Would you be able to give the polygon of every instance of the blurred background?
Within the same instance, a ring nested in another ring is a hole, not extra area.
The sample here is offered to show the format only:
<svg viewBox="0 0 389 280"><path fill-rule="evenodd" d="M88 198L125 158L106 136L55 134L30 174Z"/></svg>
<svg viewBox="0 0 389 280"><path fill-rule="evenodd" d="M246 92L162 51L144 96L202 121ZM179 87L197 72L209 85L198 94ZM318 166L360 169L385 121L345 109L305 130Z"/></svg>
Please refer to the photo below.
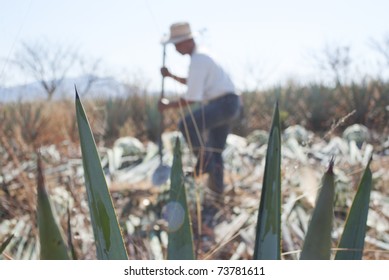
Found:
<svg viewBox="0 0 389 280"><path fill-rule="evenodd" d="M0 241L12 231L17 236L9 250L8 255L17 259L38 258L37 232L35 220L36 194L36 151L40 151L44 159L47 185L64 227L68 228L65 217L68 202L73 212L71 225L75 228L76 249L81 258L95 258L84 188L83 173L74 105L74 89L76 85L89 119L125 235L130 257L134 259L161 258L166 247L160 213L164 190L154 188L150 181L150 173L158 162L156 143L159 131L159 114L156 107L161 88L162 37L175 21L188 21L198 36L196 40L210 49L228 69L244 101L244 113L234 127L225 155L228 173L228 191L226 195L230 205L221 211L217 236L199 241L198 258L248 259L252 254L254 213L259 201L266 141L275 102L279 102L283 135L283 198L286 205L296 205L284 218L288 227L283 258L295 258L301 244L320 178L331 157L335 156L338 176L337 225L341 226L362 171L371 155L374 184L368 222L368 244L363 258L389 259L389 203L388 198L389 136L389 28L387 22L389 2L381 0L359 1L307 1L256 1L252 0L230 1L178 1L174 0L96 1L0 0L0 126ZM166 64L176 74L186 76L189 59L176 53L173 46L168 46ZM167 112L165 118L166 153L171 154L171 146L180 112ZM166 93L173 97L185 93L185 87L166 79ZM194 164L185 149L186 166ZM196 185L203 188L206 180L199 180ZM155 248L155 235L160 243ZM194 206L195 195L191 197ZM335 231L334 243L338 236Z"/></svg>

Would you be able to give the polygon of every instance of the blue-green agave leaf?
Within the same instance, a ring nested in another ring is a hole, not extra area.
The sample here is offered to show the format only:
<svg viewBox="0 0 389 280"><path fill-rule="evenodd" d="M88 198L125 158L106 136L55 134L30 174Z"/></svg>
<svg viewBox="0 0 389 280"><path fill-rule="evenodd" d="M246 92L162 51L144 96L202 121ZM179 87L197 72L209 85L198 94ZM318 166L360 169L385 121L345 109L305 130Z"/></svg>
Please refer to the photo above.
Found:
<svg viewBox="0 0 389 280"><path fill-rule="evenodd" d="M364 242L366 231L366 226L369 208L370 196L372 185L372 174L370 168L370 160L364 172L354 199L346 220L346 223L338 246L338 250L335 257L336 260L361 260L363 254Z"/></svg>
<svg viewBox="0 0 389 280"><path fill-rule="evenodd" d="M167 260L194 260L195 258L194 254L193 239L190 217L187 204L186 193L184 182L184 176L182 167L181 152L179 138L177 138L175 143L173 163L171 174L171 183L169 195L169 202L163 208L164 215L168 222L168 245Z"/></svg>
<svg viewBox="0 0 389 280"><path fill-rule="evenodd" d="M315 207L313 211L306 235L302 251L300 257L301 260L329 260L331 256L331 235L334 211L334 202L335 188L333 168L334 162L331 161L330 165L322 179L322 186L318 194Z"/></svg>
<svg viewBox="0 0 389 280"><path fill-rule="evenodd" d="M112 201L101 165L94 138L92 134L88 120L76 89L76 114L79 131L84 171L85 181L92 224L94 233L98 259L124 260L128 258L122 235Z"/></svg>
<svg viewBox="0 0 389 280"><path fill-rule="evenodd" d="M37 215L40 244L40 259L45 260L66 260L70 259L62 230L59 225L56 215L52 206L47 192L45 187L45 183L42 169L42 165L40 155L38 155L37 170Z"/></svg>
<svg viewBox="0 0 389 280"><path fill-rule="evenodd" d="M281 235L281 132L278 102L275 107L273 117L268 143L262 191L258 215L254 253L254 259L277 260L281 259L281 249L280 245Z"/></svg>

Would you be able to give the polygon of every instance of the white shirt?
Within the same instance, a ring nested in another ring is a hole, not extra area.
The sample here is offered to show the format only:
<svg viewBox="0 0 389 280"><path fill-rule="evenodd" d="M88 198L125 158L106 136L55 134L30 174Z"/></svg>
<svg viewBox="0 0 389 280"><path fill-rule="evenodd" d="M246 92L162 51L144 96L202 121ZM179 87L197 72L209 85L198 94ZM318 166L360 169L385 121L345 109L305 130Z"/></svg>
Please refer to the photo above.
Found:
<svg viewBox="0 0 389 280"><path fill-rule="evenodd" d="M229 76L215 59L203 50L199 49L196 47L194 51L191 55L191 59L189 67L189 71L187 79L187 90L186 99L190 101L206 101L214 99L227 93L235 93L235 88Z"/></svg>

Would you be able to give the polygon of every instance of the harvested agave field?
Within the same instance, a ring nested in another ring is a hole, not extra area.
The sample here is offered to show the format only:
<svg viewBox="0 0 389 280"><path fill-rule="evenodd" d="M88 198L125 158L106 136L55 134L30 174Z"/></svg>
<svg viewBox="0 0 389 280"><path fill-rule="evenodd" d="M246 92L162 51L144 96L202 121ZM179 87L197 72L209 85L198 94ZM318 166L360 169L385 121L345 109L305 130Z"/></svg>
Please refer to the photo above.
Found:
<svg viewBox="0 0 389 280"><path fill-rule="evenodd" d="M389 140L387 136L377 135L359 125L350 127L341 135L315 135L300 126L291 126L282 132L282 259L298 259L321 179L331 159L335 158L336 191L334 229L332 235L333 244L335 249L342 232L347 213L366 164L372 155L373 188L371 195L363 259L389 259ZM245 138L230 134L225 152L226 186L223 202L216 201L208 191L206 175L197 178L185 177L197 259L251 259L253 254L258 208L260 200L268 133L257 129ZM160 163L157 146L151 142L143 143L133 137L118 138L112 148L99 147L101 159L121 227L130 259L166 259L168 226L164 216L169 184L154 187L150 178ZM0 181L0 244L10 233L15 235L0 259L39 259L39 241L36 217L36 195L37 157L35 153L19 155L12 147L12 143L3 140L0 149L1 166ZM96 254L86 195L80 147L68 141L57 145L45 146L40 149L47 189L64 231L73 245L77 259L96 259ZM184 144L182 136L174 132L163 134L164 146L164 162L171 165L173 144L177 137L181 138L184 168L189 171L196 161Z"/></svg>

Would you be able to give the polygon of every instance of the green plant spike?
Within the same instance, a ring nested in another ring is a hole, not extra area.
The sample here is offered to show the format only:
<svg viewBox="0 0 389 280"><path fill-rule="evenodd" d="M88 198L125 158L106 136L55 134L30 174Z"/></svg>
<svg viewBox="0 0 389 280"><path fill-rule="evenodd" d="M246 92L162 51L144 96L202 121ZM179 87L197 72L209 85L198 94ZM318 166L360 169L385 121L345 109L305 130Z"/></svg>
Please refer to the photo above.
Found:
<svg viewBox="0 0 389 280"><path fill-rule="evenodd" d="M0 244L0 255L2 254L13 238L14 236L14 234L11 235L7 238Z"/></svg>
<svg viewBox="0 0 389 280"><path fill-rule="evenodd" d="M85 181L91 218L95 240L98 259L123 260L127 260L128 258L122 235L109 191L101 165L94 138L92 134L88 120L76 89L76 115L79 131L80 141L84 170Z"/></svg>
<svg viewBox="0 0 389 280"><path fill-rule="evenodd" d="M278 102L275 107L273 117L268 143L264 175L257 225L254 254L253 258L257 260L279 260L281 257L281 177L281 132Z"/></svg>
<svg viewBox="0 0 389 280"><path fill-rule="evenodd" d="M171 183L169 195L169 202L164 207L163 211L168 223L168 245L167 260L195 260L193 238L189 213L187 204L185 187L184 182L184 176L182 166L180 143L178 137L175 144L173 163L171 174Z"/></svg>
<svg viewBox="0 0 389 280"><path fill-rule="evenodd" d="M37 215L40 244L40 259L45 260L69 260L70 258L62 230L60 227L55 214L51 205L49 197L45 187L45 183L42 169L42 165L40 156L38 153L37 170Z"/></svg>
<svg viewBox="0 0 389 280"><path fill-rule="evenodd" d="M322 179L322 186L318 194L315 207L313 211L304 242L303 248L300 257L301 260L329 260L331 255L331 235L334 211L334 204L335 188L333 168L334 162L331 160L329 167Z"/></svg>
<svg viewBox="0 0 389 280"><path fill-rule="evenodd" d="M346 223L338 246L338 250L335 257L336 260L361 260L363 254L364 242L366 231L366 226L369 208L369 204L372 185L372 174L370 168L370 160L364 172L354 199L346 220Z"/></svg>

